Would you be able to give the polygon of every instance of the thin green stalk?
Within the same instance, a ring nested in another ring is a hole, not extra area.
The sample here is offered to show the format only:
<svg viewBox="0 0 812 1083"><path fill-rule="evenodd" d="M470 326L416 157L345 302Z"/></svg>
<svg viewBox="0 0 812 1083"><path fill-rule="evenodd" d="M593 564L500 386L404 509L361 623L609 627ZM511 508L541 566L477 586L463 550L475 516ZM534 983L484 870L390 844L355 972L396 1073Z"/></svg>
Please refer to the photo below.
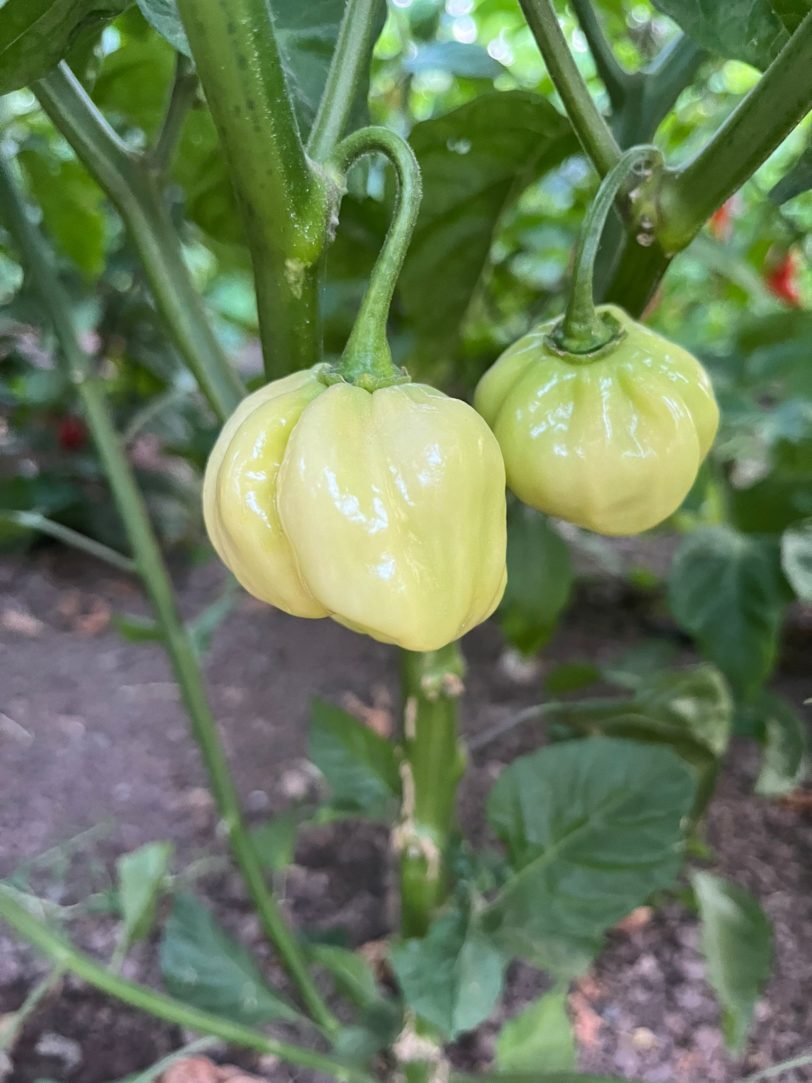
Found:
<svg viewBox="0 0 812 1083"><path fill-rule="evenodd" d="M197 77L188 58L178 53L176 60L175 73L161 128L149 157L154 168L160 173L164 173L169 167L188 111L194 101L197 91Z"/></svg>
<svg viewBox="0 0 812 1083"><path fill-rule="evenodd" d="M335 1058L265 1035L259 1031L191 1006L159 992L116 975L76 948L65 938L27 910L9 890L0 885L0 917L57 966L69 971L92 986L132 1007L177 1026L215 1037L225 1042L260 1053L272 1054L293 1065L322 1072L343 1083L375 1083L370 1075Z"/></svg>
<svg viewBox="0 0 812 1083"><path fill-rule="evenodd" d="M595 104L572 55L552 4L551 0L520 0L523 12L540 50L550 76L560 96L581 145L602 177L610 170L620 156L620 149L606 121Z"/></svg>
<svg viewBox="0 0 812 1083"><path fill-rule="evenodd" d="M244 395L244 388L228 362L211 328L203 303L191 280L176 232L150 169L132 155L110 127L66 64L62 63L58 68L33 86L40 104L119 212L140 258L157 307L178 350L196 377L213 410L223 420L229 416Z"/></svg>
<svg viewBox="0 0 812 1083"><path fill-rule="evenodd" d="M331 153L346 129L353 106L366 79L369 60L373 47L376 30L382 25L386 10L385 0L347 0L335 49L317 113L308 139L308 151L315 161L324 161Z"/></svg>
<svg viewBox="0 0 812 1083"><path fill-rule="evenodd" d="M0 521L5 521L24 528L37 531L104 562L127 574L135 574L137 570L135 563L130 558L103 544L62 524L49 519L40 513L31 511L0 510Z"/></svg>
<svg viewBox="0 0 812 1083"><path fill-rule="evenodd" d="M329 1032L337 1025L313 982L302 952L264 878L262 868L241 814L239 800L204 687L196 651L176 606L171 581L135 477L109 416L103 384L92 375L90 360L80 345L69 299L53 269L49 251L28 218L21 194L4 159L0 156L0 206L61 346L60 358L80 397L89 428L97 447L154 611L209 775L211 788L234 855L267 935L276 948L314 1020Z"/></svg>
<svg viewBox="0 0 812 1083"><path fill-rule="evenodd" d="M621 109L634 76L622 67L616 57L601 25L600 20L591 0L571 0L571 5L588 44L599 76L605 87L614 111Z"/></svg>
<svg viewBox="0 0 812 1083"><path fill-rule="evenodd" d="M265 0L178 0L178 7L239 198L254 269L263 353L268 377L316 364L322 355L318 297L319 267L328 239L328 227L335 195L308 157L301 140L288 88L270 4Z"/></svg>
<svg viewBox="0 0 812 1083"><path fill-rule="evenodd" d="M761 1083L761 1081L769 1079L812 1064L812 1051L769 1067L739 1080L738 1083Z"/></svg>
<svg viewBox="0 0 812 1083"><path fill-rule="evenodd" d="M657 236L664 251L673 254L685 248L714 211L739 189L755 172L812 108L812 12L810 12L752 90L744 97L713 136L694 158L675 174L660 196L664 219Z"/></svg>
<svg viewBox="0 0 812 1083"><path fill-rule="evenodd" d="M402 652L402 681L404 704L404 721L402 770L404 795L401 821L396 836L401 854L401 924L404 937L421 937L426 934L434 912L444 899L447 891L447 848L454 821L457 786L464 772L465 755L458 736L458 701L461 693L464 664L458 645L453 643L438 651L425 653Z"/></svg>
<svg viewBox="0 0 812 1083"><path fill-rule="evenodd" d="M326 165L336 175L337 183L344 187L346 174L354 162L364 155L376 152L384 154L393 165L397 178L397 191L391 224L371 277L338 369L342 377L371 390L389 383L400 382L408 377L394 364L387 338L387 320L397 280L401 270L418 215L422 190L419 166L410 146L397 133L382 127L368 127L356 131L339 143Z"/></svg>

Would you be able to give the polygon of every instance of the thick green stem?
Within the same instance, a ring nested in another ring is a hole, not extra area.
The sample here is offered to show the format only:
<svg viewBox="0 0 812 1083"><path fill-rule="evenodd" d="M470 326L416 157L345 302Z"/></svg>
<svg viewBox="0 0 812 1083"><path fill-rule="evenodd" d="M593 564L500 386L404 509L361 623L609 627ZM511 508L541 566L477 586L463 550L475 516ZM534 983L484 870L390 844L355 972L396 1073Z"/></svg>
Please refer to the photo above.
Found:
<svg viewBox="0 0 812 1083"><path fill-rule="evenodd" d="M386 10L385 0L347 0L335 49L317 113L308 139L308 150L314 160L321 162L328 158L346 129L352 109L365 82L376 31L382 25Z"/></svg>
<svg viewBox="0 0 812 1083"><path fill-rule="evenodd" d="M810 12L752 90L746 95L696 157L673 175L672 181L663 188L661 199L663 218L657 237L664 251L673 254L685 248L714 211L739 189L756 171L812 108L812 12Z"/></svg>
<svg viewBox="0 0 812 1083"><path fill-rule="evenodd" d="M613 340L618 330L612 317L595 309L593 284L596 258L606 222L618 196L631 177L636 175L638 182L650 178L655 166L662 164L662 156L655 146L634 147L625 152L603 180L582 227L575 253L573 281L567 310L554 335L556 346L572 354L592 354Z"/></svg>
<svg viewBox="0 0 812 1083"><path fill-rule="evenodd" d="M241 814L239 799L206 695L196 651L177 609L171 581L131 467L109 416L103 384L92 376L90 360L80 345L69 299L52 267L49 251L29 220L20 192L4 160L0 157L0 207L52 325L61 349L59 356L77 391L135 556L135 560L161 628L164 642L209 775L211 788L235 858L269 939L273 942L314 1020L329 1032L337 1025L314 984L303 954L263 876L261 865Z"/></svg>
<svg viewBox="0 0 812 1083"><path fill-rule="evenodd" d="M599 18L591 0L571 0L571 5L590 49L598 75L606 88L613 110L617 111L622 107L633 76L622 67L615 55L601 25Z"/></svg>
<svg viewBox="0 0 812 1083"><path fill-rule="evenodd" d="M458 645L454 643L438 651L426 653L402 652L402 681L404 704L403 759L402 763L403 793L402 819L396 835L401 854L401 890L402 930L404 937L423 937L427 931L434 912L447 893L447 848L454 821L457 786L464 771L465 755L458 736L458 701L461 693L464 664Z"/></svg>
<svg viewBox="0 0 812 1083"><path fill-rule="evenodd" d="M368 127L355 132L342 141L329 159L327 166L336 176L337 183L343 187L345 175L354 162L364 155L376 152L384 154L394 166L397 178L397 190L392 222L375 265L354 326L338 368L340 377L371 390L408 378L393 362L387 338L387 320L396 284L417 219L421 196L421 181L418 163L409 145L393 131L380 127Z"/></svg>
<svg viewBox="0 0 812 1083"><path fill-rule="evenodd" d="M600 175L605 176L620 156L620 149L606 121L595 104L572 55L552 4L551 0L520 0L525 17L538 45L551 78L560 96L580 143Z"/></svg>
<svg viewBox="0 0 812 1083"><path fill-rule="evenodd" d="M214 1037L239 1047L277 1056L288 1063L321 1072L343 1083L374 1083L373 1077L361 1069L350 1066L335 1058L267 1036L259 1031L191 1006L154 990L118 976L75 948L70 942L23 906L12 892L0 885L0 917L58 967L67 970L97 989L135 1008L172 1024Z"/></svg>
<svg viewBox="0 0 812 1083"><path fill-rule="evenodd" d="M244 394L242 384L228 362L211 328L201 299L190 278L176 232L150 169L131 154L106 122L65 63L33 87L41 105L119 212L140 258L157 307L178 350L196 377L213 410L222 419L228 418Z"/></svg>
<svg viewBox="0 0 812 1083"><path fill-rule="evenodd" d="M318 300L319 265L328 240L328 224L334 195L305 153L291 102L269 0L177 0L202 85L219 133L243 214L247 240L254 268L261 336L267 374L271 377L319 362L321 354L321 334Z"/></svg>

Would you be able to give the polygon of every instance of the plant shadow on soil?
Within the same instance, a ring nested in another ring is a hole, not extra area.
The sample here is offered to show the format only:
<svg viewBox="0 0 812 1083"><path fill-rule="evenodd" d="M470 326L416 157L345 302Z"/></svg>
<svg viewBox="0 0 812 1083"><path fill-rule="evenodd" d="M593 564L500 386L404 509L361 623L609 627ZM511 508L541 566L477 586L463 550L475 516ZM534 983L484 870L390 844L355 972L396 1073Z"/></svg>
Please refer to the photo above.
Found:
<svg viewBox="0 0 812 1083"><path fill-rule="evenodd" d="M125 642L110 622L110 613L146 612L136 585L74 554L49 547L26 557L6 556L0 562L0 874L5 877L40 853L57 846L50 862L31 874L35 889L57 902L77 902L89 889L109 886L116 856L149 840L172 839L179 868L212 851L217 819L164 655L158 645ZM752 742L735 741L706 820L706 839L715 852L715 868L755 893L776 926L776 962L770 986L760 1003L744 1059L726 1057L714 1000L704 979L695 918L675 903L642 912L609 934L604 954L571 996L581 1069L675 1083L725 1083L807 1050L812 1041L812 816L809 802L767 802L751 796L759 758ZM372 722L387 723L397 694L393 651L327 622L299 622L244 598L215 634L207 669L211 698L248 815L258 822L300 798L317 783L304 762L309 702L316 694L354 709L365 704ZM107 1083L145 1067L191 1038L105 999L68 977L31 1019L14 1051L2 1083ZM351 944L372 946L391 930L395 917L386 830L372 825L339 823L306 832L283 884L286 905L301 928L341 928ZM695 660L656 605L635 595L620 581L605 581L584 587L542 659L542 671L569 661L603 661L653 635L678 643L680 663ZM539 698L539 674L506 665L499 632L489 624L466 638L469 669L463 710L466 735L483 732ZM528 725L476 754L461 796L461 821L474 839L483 835L483 797L504 763L539 745L541 731ZM221 866L198 884L226 926L250 947L271 979L283 984L234 873ZM503 1003L494 1019L454 1046L455 1063L470 1070L488 1065L499 1025L545 987L540 976L517 963L510 970ZM14 1011L46 968L39 958L0 927L0 1014ZM788 637L776 686L797 705L810 693L802 662L810 631L802 619ZM198 612L216 592L220 572L210 566L176 576L185 613ZM84 949L107 959L115 944L115 923L104 915L71 923L76 940ZM320 1077L223 1050L223 1056L277 1083L315 1083ZM159 983L154 944L134 948L123 973L138 980ZM93 828L69 863L59 844ZM779 1083L812 1082L810 1067L783 1075Z"/></svg>

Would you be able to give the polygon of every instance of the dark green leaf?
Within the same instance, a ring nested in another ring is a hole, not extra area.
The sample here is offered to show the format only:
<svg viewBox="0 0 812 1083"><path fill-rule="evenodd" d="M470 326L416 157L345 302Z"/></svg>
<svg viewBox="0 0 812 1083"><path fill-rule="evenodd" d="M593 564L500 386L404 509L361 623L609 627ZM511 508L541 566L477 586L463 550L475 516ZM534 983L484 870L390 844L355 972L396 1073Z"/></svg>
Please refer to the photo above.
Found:
<svg viewBox="0 0 812 1083"><path fill-rule="evenodd" d="M448 1038L472 1029L490 1015L501 993L505 960L492 941L462 909L455 906L434 920L425 938L408 940L391 948L392 965L407 1006L420 1017L435 1026Z"/></svg>
<svg viewBox="0 0 812 1083"><path fill-rule="evenodd" d="M74 48L80 45L125 8L130 0L6 0L0 7L0 93L4 94L29 84L45 75Z"/></svg>
<svg viewBox="0 0 812 1083"><path fill-rule="evenodd" d="M507 1021L496 1038L495 1059L498 1068L507 1071L517 1071L537 1069L541 1064L549 1071L569 1069L575 1067L576 1051L572 1028L567 1012L567 997L564 991L552 991L532 1003L517 1016Z"/></svg>
<svg viewBox="0 0 812 1083"><path fill-rule="evenodd" d="M129 945L147 937L151 932L155 917L156 906L174 849L170 842L152 842L120 857L117 862L118 898L124 921L124 943Z"/></svg>
<svg viewBox="0 0 812 1083"><path fill-rule="evenodd" d="M794 32L812 8L812 0L770 0L770 5L775 13L790 33Z"/></svg>
<svg viewBox="0 0 812 1083"><path fill-rule="evenodd" d="M427 71L442 70L459 77L491 80L497 77L506 70L503 65L493 58L482 45L474 44L466 44L455 41L432 41L418 47L414 55L405 57L404 69L413 75Z"/></svg>
<svg viewBox="0 0 812 1083"><path fill-rule="evenodd" d="M535 653L548 642L570 597L574 575L568 545L544 515L516 501L511 505L508 516L508 541L507 554L508 584L499 611L499 618L504 634L512 644L525 653Z"/></svg>
<svg viewBox="0 0 812 1083"><path fill-rule="evenodd" d="M726 1040L731 1049L742 1050L757 999L770 974L772 955L772 926L758 903L738 885L704 872L694 872L692 880L702 920L701 940L710 982L720 1003Z"/></svg>
<svg viewBox="0 0 812 1083"><path fill-rule="evenodd" d="M85 169L73 159L60 160L52 152L40 153L35 150L22 150L17 157L27 176L31 191L42 212L45 229L54 240L61 251L75 263L89 280L96 278L104 267L106 234L103 210L104 197L100 188L93 182Z"/></svg>
<svg viewBox="0 0 812 1083"><path fill-rule="evenodd" d="M574 692L594 684L601 679L601 670L591 663L573 662L560 664L549 671L544 679L544 691L551 696L557 696Z"/></svg>
<svg viewBox="0 0 812 1083"><path fill-rule="evenodd" d="M313 702L310 736L310 758L324 776L330 788L333 804L343 809L375 816L385 814L401 791L398 766L393 745L375 733L349 713L324 701L318 699Z"/></svg>
<svg viewBox="0 0 812 1083"><path fill-rule="evenodd" d="M668 748L603 737L592 737L551 746L519 759L506 768L488 796L487 811L489 822L507 847L515 872L485 912L485 924L510 948L532 961L540 954L537 965L549 965L545 956L550 944L571 944L585 953L596 948L603 931L645 900L651 892L670 885L681 863L682 822L691 809L695 789L692 771Z"/></svg>
<svg viewBox="0 0 812 1083"><path fill-rule="evenodd" d="M279 812L269 820L252 828L250 834L262 867L270 871L280 871L288 867L293 862L297 833L304 814L295 809Z"/></svg>
<svg viewBox="0 0 812 1083"><path fill-rule="evenodd" d="M792 167L774 186L769 193L771 201L780 206L812 188L812 143L810 143L796 163Z"/></svg>
<svg viewBox="0 0 812 1083"><path fill-rule="evenodd" d="M676 653L676 648L672 643L664 639L649 639L642 642L616 656L602 667L603 676L611 683L621 688L635 690L673 663Z"/></svg>
<svg viewBox="0 0 812 1083"><path fill-rule="evenodd" d="M123 638L131 642L154 642L162 640L163 634L157 622L149 618L128 614L114 614L112 618L112 624Z"/></svg>
<svg viewBox="0 0 812 1083"><path fill-rule="evenodd" d="M727 58L741 60L763 68L772 61L789 38L788 30L778 17L770 0L727 0L723 3L708 3L704 0L654 0L655 7L672 17L693 40L703 47Z"/></svg>
<svg viewBox="0 0 812 1083"><path fill-rule="evenodd" d="M138 6L148 23L171 44L173 48L187 56L191 55L189 44L178 13L175 0L136 0Z"/></svg>
<svg viewBox="0 0 812 1083"><path fill-rule="evenodd" d="M206 907L191 894L182 894L177 897L165 930L160 951L161 969L168 991L191 1005L252 1026L275 1019L295 1020L299 1014L281 998L280 994L264 981L247 951L222 930Z"/></svg>
<svg viewBox="0 0 812 1083"><path fill-rule="evenodd" d="M782 536L781 549L781 561L784 574L800 600L812 603L812 518L787 529Z"/></svg>
<svg viewBox="0 0 812 1083"><path fill-rule="evenodd" d="M659 674L642 683L636 694L636 701L647 713L691 737L719 758L725 752L731 735L733 704L727 683L717 669L709 665L698 665L687 669Z"/></svg>
<svg viewBox="0 0 812 1083"><path fill-rule="evenodd" d="M486 266L496 226L510 198L535 178L578 149L569 123L544 97L528 92L485 93L448 114L416 124L409 138L422 169L424 192L420 215L400 281L400 297L418 335L447 349L455 342L473 293Z"/></svg>
<svg viewBox="0 0 812 1083"><path fill-rule="evenodd" d="M808 740L805 721L787 701L777 695L766 693L761 696L755 709L761 717L763 727L765 747L762 766L756 784L756 792L763 796L774 797L793 792L802 782L806 773Z"/></svg>
<svg viewBox="0 0 812 1083"><path fill-rule="evenodd" d="M740 534L728 527L709 527L697 530L683 541L672 563L668 580L668 594L671 611L678 624L696 638L706 656L722 670L738 696L745 698L757 691L774 667L785 596L776 547L762 539Z"/></svg>
<svg viewBox="0 0 812 1083"><path fill-rule="evenodd" d="M308 946L308 953L313 962L321 966L331 974L339 991L359 1006L363 1007L377 1000L380 996L373 970L368 960L358 953L330 944L321 944L315 943Z"/></svg>
<svg viewBox="0 0 812 1083"><path fill-rule="evenodd" d="M117 25L121 40L120 47L105 57L92 89L92 97L101 110L113 121L121 120L142 130L150 137L155 135L163 119L175 64L175 50L159 35L154 33L134 7Z"/></svg>

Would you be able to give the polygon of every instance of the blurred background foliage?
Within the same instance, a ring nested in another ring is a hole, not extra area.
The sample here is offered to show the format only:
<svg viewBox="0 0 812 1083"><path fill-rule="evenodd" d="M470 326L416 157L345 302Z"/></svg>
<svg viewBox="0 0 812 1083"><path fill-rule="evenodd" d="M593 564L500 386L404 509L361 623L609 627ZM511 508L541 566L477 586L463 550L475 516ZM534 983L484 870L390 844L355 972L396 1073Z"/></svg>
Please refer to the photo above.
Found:
<svg viewBox="0 0 812 1083"><path fill-rule="evenodd" d="M812 597L812 333L810 247L812 165L808 122L800 127L674 263L646 316L651 325L699 354L711 372L723 412L720 439L683 508L664 529L672 561L641 562L620 547L515 507L511 513L510 567L514 582L502 610L504 632L519 650L532 653L546 645L583 575L629 576L636 587L666 599L675 622L725 674L738 700L740 725L766 741L779 768L771 783L777 793L795 786L804 756L798 714L762 697L776 663L786 607ZM423 167L426 199L393 309L391 331L395 355L413 374L465 397L500 350L536 322L562 311L573 241L596 187L515 0L394 0L375 51L369 101L370 118L407 134ZM115 212L26 89L0 98L0 135L15 151L59 260L165 545L202 555L198 493L201 471L218 426L176 355L150 303L135 255ZM20 512L35 512L120 548L125 543L70 388L52 362L51 342L10 247L0 231L0 446L0 546L30 546L40 537ZM199 95L186 118L166 176L166 191L190 267L230 354L250 383L261 382L255 304L241 223L209 113ZM141 14L156 8L145 2L81 39L68 59L93 99L129 146L147 147L161 127L176 71L176 52ZM392 181L381 162L355 171L327 263L324 291L326 351L335 356L342 349L387 224ZM758 78L769 54L726 40L723 26L706 19L696 45L705 47L695 78L655 133L671 163L689 158ZM664 11L691 5L602 0L596 6L619 60L632 71L650 63L680 32ZM282 38L295 61L299 124L308 127L328 63L341 3L322 0L320 33L297 23L296 4L280 3ZM561 4L562 23L594 97L609 112L609 100L574 14ZM630 139L650 138L626 123Z"/></svg>

